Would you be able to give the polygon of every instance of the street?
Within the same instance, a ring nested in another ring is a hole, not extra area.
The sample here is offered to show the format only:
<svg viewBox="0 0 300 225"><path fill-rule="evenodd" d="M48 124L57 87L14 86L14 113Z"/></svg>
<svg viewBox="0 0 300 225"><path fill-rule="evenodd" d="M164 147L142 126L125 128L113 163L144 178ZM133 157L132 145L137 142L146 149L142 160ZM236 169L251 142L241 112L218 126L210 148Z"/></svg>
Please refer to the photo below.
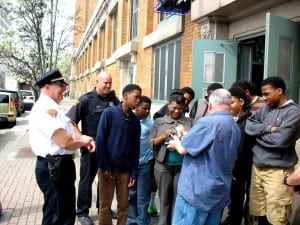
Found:
<svg viewBox="0 0 300 225"><path fill-rule="evenodd" d="M35 157L30 148L28 138L28 124L29 112L27 111L17 118L17 125L10 129L0 129L0 197L3 207L3 214L0 218L0 225L26 225L41 224L43 199L40 190L36 184L34 172L35 164ZM293 208L293 213L290 221L292 225L300 225L300 196L295 194ZM96 225L98 222L97 210L95 201L96 197L96 187L97 177L93 189L93 202L90 214ZM65 100L62 106L67 111L73 102L69 100ZM75 161L77 169L79 169L79 154L77 154ZM113 201L112 209L116 211L116 200ZM157 218L152 218L151 224L157 224ZM298 140L297 150L299 156L300 148L300 144ZM77 171L76 185L78 185L79 172ZM116 220L114 220L114 224L116 224ZM77 220L75 224L79 224Z"/></svg>

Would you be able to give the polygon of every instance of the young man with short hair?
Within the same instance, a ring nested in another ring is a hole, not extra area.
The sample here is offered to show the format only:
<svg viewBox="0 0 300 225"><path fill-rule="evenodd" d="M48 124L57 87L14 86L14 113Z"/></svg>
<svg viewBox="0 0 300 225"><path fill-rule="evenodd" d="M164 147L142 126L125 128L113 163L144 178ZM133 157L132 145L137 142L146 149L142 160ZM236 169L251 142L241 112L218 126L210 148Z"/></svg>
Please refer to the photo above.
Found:
<svg viewBox="0 0 300 225"><path fill-rule="evenodd" d="M140 134L141 132L140 121L132 111L139 105L142 90L137 84L127 84L122 91L123 100L119 105L106 108L103 112L98 126L96 138L96 150L97 162L99 170L98 174L100 182L99 192L100 198L99 225L112 225L112 218L110 210L115 188L116 190L117 202L117 215L118 225L125 225L126 223L128 212L128 188L132 187L135 183L137 178L137 172L139 160L140 144Z"/></svg>
<svg viewBox="0 0 300 225"><path fill-rule="evenodd" d="M284 225L288 223L291 212L292 198L292 193L288 191L288 187L283 182L284 176L293 172L294 167L298 160L295 148L296 142L300 135L300 111L299 106L292 101L288 99L285 93L286 87L284 80L279 77L270 77L262 81L261 89L266 105L259 108L254 115L247 120L246 128L246 132L257 139L252 149L253 153L253 161L251 182L250 191L250 214L260 217L259 224L269 224ZM263 218L267 215L267 221Z"/></svg>

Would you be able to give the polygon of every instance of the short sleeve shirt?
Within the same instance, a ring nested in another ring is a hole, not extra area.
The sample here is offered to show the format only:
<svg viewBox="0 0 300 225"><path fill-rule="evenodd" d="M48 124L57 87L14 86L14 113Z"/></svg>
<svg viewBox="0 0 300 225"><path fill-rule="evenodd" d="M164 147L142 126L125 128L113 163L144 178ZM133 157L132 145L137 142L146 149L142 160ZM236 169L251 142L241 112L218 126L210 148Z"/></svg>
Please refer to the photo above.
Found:
<svg viewBox="0 0 300 225"><path fill-rule="evenodd" d="M66 117L64 112L59 106L56 102L49 97L45 95L41 94L38 100L34 105L32 109L30 114L29 125L29 140L33 151L36 155L44 157L48 154L53 155L60 155L71 154L74 152L69 150L60 148L57 144L55 144L51 138L54 132L60 128L64 129L71 135L73 135L73 131L70 119Z"/></svg>

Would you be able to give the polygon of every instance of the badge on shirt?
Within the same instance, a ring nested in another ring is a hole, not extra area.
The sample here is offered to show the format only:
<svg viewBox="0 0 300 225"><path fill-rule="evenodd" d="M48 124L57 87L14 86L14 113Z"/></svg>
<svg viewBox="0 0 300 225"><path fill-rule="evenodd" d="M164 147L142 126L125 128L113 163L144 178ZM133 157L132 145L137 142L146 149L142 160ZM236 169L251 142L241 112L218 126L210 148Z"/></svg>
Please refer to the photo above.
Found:
<svg viewBox="0 0 300 225"><path fill-rule="evenodd" d="M49 109L47 112L48 114L55 118L57 116L58 112L54 109Z"/></svg>
<svg viewBox="0 0 300 225"><path fill-rule="evenodd" d="M110 107L114 106L113 102L111 101L110 100L109 105Z"/></svg>

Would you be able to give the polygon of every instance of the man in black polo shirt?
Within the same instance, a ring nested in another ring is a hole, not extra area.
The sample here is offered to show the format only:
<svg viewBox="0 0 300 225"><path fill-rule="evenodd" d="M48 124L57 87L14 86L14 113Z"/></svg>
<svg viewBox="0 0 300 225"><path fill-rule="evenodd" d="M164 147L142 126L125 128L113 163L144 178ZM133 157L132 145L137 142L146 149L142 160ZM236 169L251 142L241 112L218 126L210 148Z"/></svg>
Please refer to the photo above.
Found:
<svg viewBox="0 0 300 225"><path fill-rule="evenodd" d="M82 133L90 136L94 138L96 137L97 129L99 120L102 113L105 108L119 104L119 99L115 96L115 92L111 91L112 79L111 75L106 72L102 72L97 75L96 86L94 90L86 93L79 98L78 104L77 104L71 108L67 114L77 125L81 120ZM81 148L80 171L80 178L78 190L77 205L77 211L76 213L81 224L84 225L89 225L94 224L89 216L89 208L91 207L92 193L92 185L98 169L96 159L96 153L90 154L85 148Z"/></svg>

